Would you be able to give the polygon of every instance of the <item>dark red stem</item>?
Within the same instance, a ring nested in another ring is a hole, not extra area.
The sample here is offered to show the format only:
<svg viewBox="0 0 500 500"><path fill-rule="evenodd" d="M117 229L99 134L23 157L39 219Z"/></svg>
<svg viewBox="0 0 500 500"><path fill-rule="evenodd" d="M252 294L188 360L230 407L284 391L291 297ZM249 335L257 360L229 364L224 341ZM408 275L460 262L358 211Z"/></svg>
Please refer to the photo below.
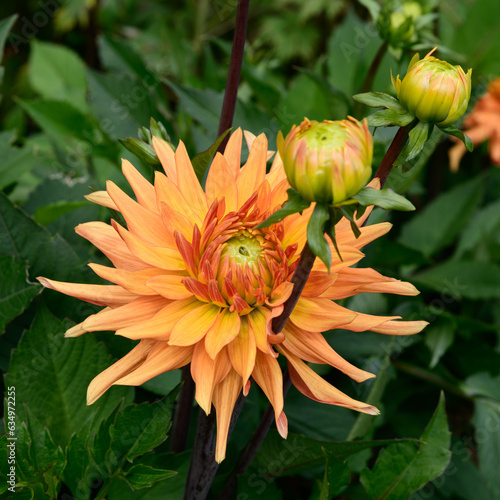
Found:
<svg viewBox="0 0 500 500"><path fill-rule="evenodd" d="M182 379L183 385L180 391L171 434L171 450L176 453L180 453L186 449L189 431L189 426L191 419L195 389L195 384L191 376L189 364L182 369Z"/></svg>

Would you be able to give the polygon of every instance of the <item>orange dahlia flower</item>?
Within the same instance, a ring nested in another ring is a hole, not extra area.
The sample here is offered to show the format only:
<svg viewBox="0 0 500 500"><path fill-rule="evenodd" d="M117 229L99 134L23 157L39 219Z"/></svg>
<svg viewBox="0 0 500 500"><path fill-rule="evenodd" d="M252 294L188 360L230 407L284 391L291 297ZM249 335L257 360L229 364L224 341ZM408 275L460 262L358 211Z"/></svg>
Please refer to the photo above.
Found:
<svg viewBox="0 0 500 500"><path fill-rule="evenodd" d="M476 146L489 139L489 155L493 164L500 167L500 76L490 83L485 95L479 99L470 113L465 119L463 123L464 131L470 138L475 146ZM450 167L452 171L458 171L460 161L466 152L466 148L462 142L459 142L449 150Z"/></svg>
<svg viewBox="0 0 500 500"><path fill-rule="evenodd" d="M205 192L200 186L183 143L174 152L166 142L156 137L152 143L166 174L157 172L153 186L127 161L123 160L123 171L135 194L137 202L128 196L112 182L108 182L107 191L88 196L91 200L120 212L127 224L127 228L112 220L111 224L92 222L79 225L75 231L91 242L109 258L113 266L89 265L98 275L114 285L96 285L63 283L40 277L39 281L46 287L106 307L66 332L66 337L76 337L86 332L111 330L122 336L140 341L132 351L96 377L88 388L87 403L92 404L112 385L139 385L161 373L191 364L191 372L196 385L196 400L208 415L214 405L217 416L216 461L224 460L229 423L234 405L241 392L247 395L252 380L260 386L274 407L277 427L283 437L287 436L287 420L283 410L282 372L277 359L280 353L287 359L292 382L305 395L317 401L349 408L369 414L378 414L376 408L347 396L318 376L305 362L330 364L359 382L375 376L348 363L329 346L320 332L340 327L357 332L369 330L385 334L408 335L420 331L426 323L396 321L397 317L379 317L353 312L333 302L362 292L387 292L408 295L419 293L411 284L385 277L373 270L350 267L364 257L359 248L390 230L390 223L383 223L361 228L361 236L356 240L346 220L337 225L338 245L344 261L336 260L328 271L320 261L316 262L301 298L282 332L272 332L271 321L282 312L284 303L292 292L291 278L306 240L306 228L311 211L293 215L266 229L254 228L286 201L288 184L280 157L276 155L270 172L266 174L268 154L266 136L248 137L250 153L246 164L240 169L242 132L238 129L231 137L223 155L217 153L208 175Z"/></svg>

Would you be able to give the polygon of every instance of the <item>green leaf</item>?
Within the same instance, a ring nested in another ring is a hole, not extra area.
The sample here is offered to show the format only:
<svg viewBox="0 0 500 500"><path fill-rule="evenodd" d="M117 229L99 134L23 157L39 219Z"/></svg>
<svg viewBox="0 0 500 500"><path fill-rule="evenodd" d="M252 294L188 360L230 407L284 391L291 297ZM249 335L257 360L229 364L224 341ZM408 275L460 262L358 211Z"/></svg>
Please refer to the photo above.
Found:
<svg viewBox="0 0 500 500"><path fill-rule="evenodd" d="M0 335L4 332L6 325L13 319L23 312L29 305L33 297L37 295L40 290L40 286L28 281L28 267L26 263L7 256L8 257L0 257L0 276L2 277L0 281Z"/></svg>
<svg viewBox="0 0 500 500"><path fill-rule="evenodd" d="M398 157L394 163L394 166L399 166L415 158L422 150L433 129L433 123L419 122L411 130L409 133L409 140L408 144Z"/></svg>
<svg viewBox="0 0 500 500"><path fill-rule="evenodd" d="M130 398L133 392L132 388L122 387L112 387L95 405L87 406L85 401L88 384L98 374L110 365L111 361L103 345L95 340L90 334L74 339L64 339L64 332L71 324L67 321L61 321L52 316L43 303L38 306L36 315L29 331L25 332L17 349L13 352L6 382L7 386L15 386L22 396L24 403L29 406L35 417L48 428L56 444L64 446L69 443L71 435L85 424L90 415L98 415L99 419L105 418L111 411L122 397Z"/></svg>
<svg viewBox="0 0 500 500"><path fill-rule="evenodd" d="M307 241L312 252L323 261L327 268L330 269L331 265L331 253L329 245L324 234L326 221L327 222L330 216L327 205L322 203L317 203L312 214L307 227Z"/></svg>
<svg viewBox="0 0 500 500"><path fill-rule="evenodd" d="M289 215L296 213L300 213L304 210L310 206L310 202L304 200L300 194L296 191L291 188L287 190L288 199L284 206L280 209L275 212L257 226L255 227L258 229L265 228L270 226L275 223L280 221Z"/></svg>
<svg viewBox="0 0 500 500"><path fill-rule="evenodd" d="M9 33L16 21L19 15L15 14L11 16L0 21L0 61L2 60L5 44Z"/></svg>
<svg viewBox="0 0 500 500"><path fill-rule="evenodd" d="M325 471L318 500L329 500L338 496L350 483L350 473L347 463L337 458L331 453L324 449L323 449L326 461L325 467Z"/></svg>
<svg viewBox="0 0 500 500"><path fill-rule="evenodd" d="M465 134L460 130L454 126L450 126L445 128L441 128L442 131L448 134L458 138L463 142L466 148L469 152L472 152L474 148L473 143L469 136Z"/></svg>
<svg viewBox="0 0 500 500"><path fill-rule="evenodd" d="M155 151L152 146L139 139L133 137L129 137L126 139L117 139L121 144L140 159L149 165L156 167L160 166L161 163Z"/></svg>
<svg viewBox="0 0 500 500"><path fill-rule="evenodd" d="M345 459L351 455L366 449L383 446L392 445L396 443L411 443L415 446L420 441L412 439L402 440L350 441L352 442L320 441L296 434L291 433L285 441L276 431L270 431L252 464L254 469L262 469L272 476L286 476L294 474L300 470L324 464L325 458L325 450L340 460ZM278 462L279 467L275 466Z"/></svg>
<svg viewBox="0 0 500 500"><path fill-rule="evenodd" d="M490 490L492 500L500 500L500 477L498 473L498 465L500 462L500 402L491 400L478 398L475 401L475 405L473 421L475 428L475 436L478 447L478 454L480 469Z"/></svg>
<svg viewBox="0 0 500 500"><path fill-rule="evenodd" d="M500 377L494 377L485 372L480 372L468 377L464 382L461 388L469 397L484 397L493 399L500 402Z"/></svg>
<svg viewBox="0 0 500 500"><path fill-rule="evenodd" d="M425 343L429 350L432 356L429 364L429 368L434 368L438 363L441 358L452 344L455 338L455 330L456 328L454 323L450 321L444 321L437 324L434 323L425 329L424 336L425 334Z"/></svg>
<svg viewBox="0 0 500 500"><path fill-rule="evenodd" d="M379 16L381 8L379 4L378 4L376 0L359 0L359 3L366 7L366 8L369 12L373 22L375 23L377 20Z"/></svg>
<svg viewBox="0 0 500 500"><path fill-rule="evenodd" d="M119 456L125 456L131 463L135 457L142 455L156 447L167 438L167 433L171 425L171 421L172 405L176 398L178 392L178 388L164 398L152 404L146 403L139 405L130 405L117 415L116 423L110 429L110 434L113 441L112 446L115 453Z"/></svg>
<svg viewBox="0 0 500 500"><path fill-rule="evenodd" d="M8 131L0 132L0 156L2 160L0 163L0 190L17 181L21 175L30 170L36 165L39 160L34 154L33 150L30 146L18 147L10 146L16 137L15 133Z"/></svg>
<svg viewBox="0 0 500 500"><path fill-rule="evenodd" d="M206 150L202 152L195 155L192 159L192 164L195 172L200 182L204 179L208 168L219 146L227 135L232 129L228 129L222 133L210 147Z"/></svg>
<svg viewBox="0 0 500 500"><path fill-rule="evenodd" d="M406 443L392 445L382 450L372 470L364 469L361 474L361 481L370 499L399 500L403 498L407 498L409 494L425 485L429 481L441 474L446 467L451 457L450 447L450 435L447 422L444 401L444 397L441 393L440 401L435 412L421 437L422 444L418 446Z"/></svg>
<svg viewBox="0 0 500 500"><path fill-rule="evenodd" d="M20 209L14 206L9 199L0 192L0 255L12 255L18 260L28 261L29 277L33 282L36 277L41 275L60 280L76 279L80 273L81 263L80 259L66 241L58 235L53 235L46 229L38 224Z"/></svg>
<svg viewBox="0 0 500 500"><path fill-rule="evenodd" d="M446 192L428 204L423 211L415 215L403 228L398 242L413 249L418 250L427 256L432 256L453 242L460 233L479 203L483 186L483 178L479 176Z"/></svg>
<svg viewBox="0 0 500 500"><path fill-rule="evenodd" d="M413 115L407 112L402 113L389 109L381 110L373 113L367 117L367 121L369 126L375 127L388 126L396 126L403 127L409 125L415 118Z"/></svg>
<svg viewBox="0 0 500 500"><path fill-rule="evenodd" d="M396 98L387 94L380 92L366 92L368 93L357 94L353 96L353 99L358 102L366 105L372 107L384 107L395 111L399 114L405 114L408 112L400 103Z"/></svg>
<svg viewBox="0 0 500 500"><path fill-rule="evenodd" d="M127 471L125 478L126 480L134 490L140 489L152 486L154 483L171 477L177 475L176 471L158 469L145 465L139 464L132 467Z"/></svg>
<svg viewBox="0 0 500 500"><path fill-rule="evenodd" d="M500 298L500 288L498 284L500 281L500 266L491 263L471 261L459 261L451 260L433 267L412 277L412 281L418 284L423 285L452 297L456 299L461 298L467 298L475 300L480 300L496 298Z"/></svg>
<svg viewBox="0 0 500 500"><path fill-rule="evenodd" d="M82 159L92 154L106 158L113 162L118 162L119 147L103 130L98 121L93 116L83 113L77 108L67 102L47 99L31 101L16 99L20 105L42 129L55 139L60 146L62 151L66 154L66 162L71 164L75 157Z"/></svg>
<svg viewBox="0 0 500 500"><path fill-rule="evenodd" d="M58 201L38 208L33 215L33 219L38 223L45 226L76 209L83 207L88 206L88 201Z"/></svg>
<svg viewBox="0 0 500 500"><path fill-rule="evenodd" d="M392 210L411 211L415 210L414 205L408 200L402 196L394 192L392 189L386 188L378 190L368 187L364 187L358 194L352 197L364 206L376 205L387 210Z"/></svg>
<svg viewBox="0 0 500 500"><path fill-rule="evenodd" d="M64 46L40 41L33 39L31 43L30 59L28 69L28 78L32 88L44 98L67 102L84 113L89 109L86 100L87 86L84 63L76 53Z"/></svg>

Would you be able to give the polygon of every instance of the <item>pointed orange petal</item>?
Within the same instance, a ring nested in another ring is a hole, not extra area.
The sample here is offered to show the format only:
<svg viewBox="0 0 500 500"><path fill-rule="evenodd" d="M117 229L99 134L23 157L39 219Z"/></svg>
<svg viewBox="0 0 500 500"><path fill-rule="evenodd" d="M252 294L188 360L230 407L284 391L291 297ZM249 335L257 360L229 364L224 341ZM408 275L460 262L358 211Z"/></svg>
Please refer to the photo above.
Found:
<svg viewBox="0 0 500 500"><path fill-rule="evenodd" d="M362 382L370 378L376 377L375 375L360 369L348 362L335 352L327 342L322 334L314 332L306 332L296 327L289 322L284 329L285 339L283 343L287 350L301 359L305 361L320 364L328 364L336 368L344 373L358 382Z"/></svg>
<svg viewBox="0 0 500 500"><path fill-rule="evenodd" d="M145 179L131 163L127 159L122 159L122 170L134 192L136 198L140 205L154 212L158 213L158 208L155 191L153 185Z"/></svg>
<svg viewBox="0 0 500 500"><path fill-rule="evenodd" d="M106 191L96 191L84 196L87 200L110 209L113 210L119 211L117 206Z"/></svg>
<svg viewBox="0 0 500 500"><path fill-rule="evenodd" d="M120 307L114 309L106 308L96 314L90 316L81 323L71 328L66 332L65 336L69 337L78 336L85 332L96 331L113 331L142 322L151 318L168 303L166 298L155 296L140 297L129 303Z"/></svg>
<svg viewBox="0 0 500 500"><path fill-rule="evenodd" d="M241 202L247 201L258 188L265 178L266 172L267 150L267 139L263 133L255 139L246 164L241 170L236 182L238 191L238 200Z"/></svg>
<svg viewBox="0 0 500 500"><path fill-rule="evenodd" d="M339 244L352 246L354 248L359 249L390 231L392 224L388 222L376 224L370 226L360 227L361 234L357 239L355 236L350 228L350 227L345 231L339 231L337 238Z"/></svg>
<svg viewBox="0 0 500 500"><path fill-rule="evenodd" d="M241 163L242 131L240 127L231 134L227 144L224 151L224 156L227 161L228 166L234 180L239 174Z"/></svg>
<svg viewBox="0 0 500 500"><path fill-rule="evenodd" d="M119 188L113 182L107 181L107 191L118 206L127 223L127 226L130 232L144 241L156 246L174 248L174 243L173 234L167 230L159 215L143 207L129 197Z"/></svg>
<svg viewBox="0 0 500 500"><path fill-rule="evenodd" d="M255 337L257 348L264 353L274 355L274 353L269 345L268 341L267 328L268 324L271 320L271 310L266 307L257 307L248 316L249 325Z"/></svg>
<svg viewBox="0 0 500 500"><path fill-rule="evenodd" d="M169 341L170 345L186 346L194 344L202 339L215 321L220 310L220 307L210 304L205 304L189 312L177 322L172 331Z"/></svg>
<svg viewBox="0 0 500 500"><path fill-rule="evenodd" d="M284 404L283 397L283 378L281 369L277 360L271 355L263 353L257 350L256 355L256 363L252 375L255 381L261 388L263 390L274 409L276 422L280 419Z"/></svg>
<svg viewBox="0 0 500 500"><path fill-rule="evenodd" d="M278 349L288 359L288 366L292 382L296 388L306 396L316 401L328 404L349 408L354 410L372 415L378 415L379 411L375 407L351 398L334 387L324 380L302 361L284 348L280 346Z"/></svg>
<svg viewBox="0 0 500 500"><path fill-rule="evenodd" d="M242 382L240 377L235 371L231 371L225 379L215 387L213 394L213 403L216 409L217 417L217 437L216 445L215 460L219 463L224 460L225 456L229 427L234 407L242 388Z"/></svg>
<svg viewBox="0 0 500 500"><path fill-rule="evenodd" d="M166 174L173 183L177 184L177 171L175 161L175 157L174 152L171 146L164 140L158 137L153 136L152 141L152 145L159 159Z"/></svg>
<svg viewBox="0 0 500 500"><path fill-rule="evenodd" d="M191 361L192 354L193 350L192 346L188 347L169 346L166 342L157 341L146 359L138 368L116 381L114 385L127 385L138 386L155 377L163 373L183 367Z"/></svg>
<svg viewBox="0 0 500 500"><path fill-rule="evenodd" d="M236 312L229 312L228 308L223 308L217 319L208 332L205 338L205 348L209 356L214 359L223 347L229 343L232 342L239 332L241 323L239 314Z"/></svg>
<svg viewBox="0 0 500 500"><path fill-rule="evenodd" d="M150 278L146 281L146 286L154 291L167 298L173 300L178 300L188 298L192 296L192 292L188 291L182 282L185 277L181 275L158 274Z"/></svg>
<svg viewBox="0 0 500 500"><path fill-rule="evenodd" d="M137 298L137 295L126 290L119 286L107 285L101 285L79 284L61 282L38 276L37 280L46 288L57 290L58 292L101 306L107 306L111 308L119 307L128 303Z"/></svg>
<svg viewBox="0 0 500 500"><path fill-rule="evenodd" d="M132 253L114 228L109 225L102 222L89 222L78 225L75 229L75 232L89 241L108 257L115 267L131 271L141 270L150 267L148 264L141 260Z"/></svg>
<svg viewBox="0 0 500 500"><path fill-rule="evenodd" d="M236 211L238 207L238 195L235 181L224 156L219 153L217 153L210 167L206 183L206 196L209 207L215 199L225 198L227 212Z"/></svg>
<svg viewBox="0 0 500 500"><path fill-rule="evenodd" d="M207 353L203 344L200 342L195 346L190 367L191 369L191 374L196 386L196 391L195 398L199 405L207 415L211 413L212 397L214 386L214 361Z"/></svg>
<svg viewBox="0 0 500 500"><path fill-rule="evenodd" d="M252 330L249 328L248 319L246 316L241 317L241 324L239 334L232 342L228 344L228 352L231 363L236 372L242 377L244 386L246 385L251 375L255 365L256 351L256 346L255 337Z"/></svg>
<svg viewBox="0 0 500 500"><path fill-rule="evenodd" d="M90 263L89 266L97 275L104 279L112 282L135 294L142 295L156 295L157 293L152 289L146 286L146 282L150 277L167 272L156 268L150 268L132 272L104 266L97 264Z"/></svg>
<svg viewBox="0 0 500 500"><path fill-rule="evenodd" d="M117 330L116 334L132 339L151 338L161 340L168 340L175 325L187 312L199 307L203 304L193 297L192 298L179 300L169 303L165 298L167 305L159 311L151 318L145 321L123 328Z"/></svg>
<svg viewBox="0 0 500 500"><path fill-rule="evenodd" d="M338 274L331 273L329 274L325 272L317 271L312 271L309 276L306 284L303 290L302 296L308 298L312 298L317 297L322 294L332 286L332 291L335 287L334 284L337 280ZM325 294L325 296L330 297Z"/></svg>
<svg viewBox="0 0 500 500"><path fill-rule="evenodd" d="M97 400L119 379L123 377L135 369L142 364L156 342L149 340L143 340L127 354L108 368L95 377L89 384L87 392L87 405L91 405Z"/></svg>
<svg viewBox="0 0 500 500"><path fill-rule="evenodd" d="M381 324L371 329L373 331L377 333L392 335L410 335L418 333L424 329L429 323L425 321L397 321L391 320ZM349 329L349 325L347 328Z"/></svg>
<svg viewBox="0 0 500 500"><path fill-rule="evenodd" d="M178 251L173 249L161 247L157 247L146 244L142 240L113 221L113 225L131 252L143 261L154 267L172 271L185 271L186 267Z"/></svg>
<svg viewBox="0 0 500 500"><path fill-rule="evenodd" d="M161 202L161 216L164 224L174 233L177 231L181 232L185 238L189 241L191 240L193 232L193 223L187 216L180 212L174 209L168 204L164 202Z"/></svg>
<svg viewBox="0 0 500 500"><path fill-rule="evenodd" d="M181 140L175 152L175 158L177 169L177 184L187 203L196 214L202 219L203 219L208 209L205 195L197 178L185 147L184 143Z"/></svg>

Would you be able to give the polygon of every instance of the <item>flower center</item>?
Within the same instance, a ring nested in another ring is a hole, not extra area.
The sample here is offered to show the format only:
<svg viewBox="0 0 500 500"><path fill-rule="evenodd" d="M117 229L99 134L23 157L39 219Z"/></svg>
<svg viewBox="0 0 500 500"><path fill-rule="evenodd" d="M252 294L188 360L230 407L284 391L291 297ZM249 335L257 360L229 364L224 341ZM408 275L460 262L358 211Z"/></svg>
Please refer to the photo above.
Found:
<svg viewBox="0 0 500 500"><path fill-rule="evenodd" d="M327 123L314 123L309 127L300 133L300 137L306 140L309 149L315 149L320 150L324 148L328 150L341 149L348 135L345 129L339 121L335 122L331 121Z"/></svg>
<svg viewBox="0 0 500 500"><path fill-rule="evenodd" d="M258 239L246 232L243 232L231 238L226 242L226 246L223 252L223 256L228 255L230 258L235 260L237 264L252 263L257 263L258 260L262 253L263 249Z"/></svg>

